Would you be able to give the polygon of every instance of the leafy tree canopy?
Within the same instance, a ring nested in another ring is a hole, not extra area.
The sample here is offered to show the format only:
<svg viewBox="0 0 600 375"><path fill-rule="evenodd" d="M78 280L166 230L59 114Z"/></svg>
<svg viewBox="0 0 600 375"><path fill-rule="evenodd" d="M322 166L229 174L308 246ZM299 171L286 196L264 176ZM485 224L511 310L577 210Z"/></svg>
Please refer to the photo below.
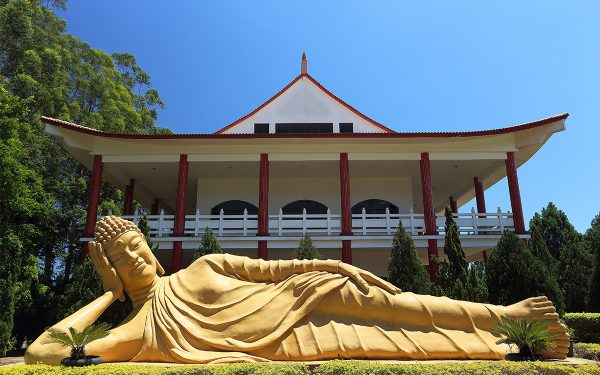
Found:
<svg viewBox="0 0 600 375"><path fill-rule="evenodd" d="M486 279L489 295L489 302L494 304L509 305L534 296L545 295L553 302L559 312L564 312L564 301L562 293L556 281L545 267L525 246L524 242L513 232L505 231L495 248L491 253L486 264Z"/></svg>
<svg viewBox="0 0 600 375"><path fill-rule="evenodd" d="M561 249L568 244L578 241L581 235L576 231L574 227L569 221L566 214L560 210L550 201L545 209L543 207L541 215L537 213L534 215L529 224L530 230L533 234L538 229L551 255L556 259L560 258Z"/></svg>

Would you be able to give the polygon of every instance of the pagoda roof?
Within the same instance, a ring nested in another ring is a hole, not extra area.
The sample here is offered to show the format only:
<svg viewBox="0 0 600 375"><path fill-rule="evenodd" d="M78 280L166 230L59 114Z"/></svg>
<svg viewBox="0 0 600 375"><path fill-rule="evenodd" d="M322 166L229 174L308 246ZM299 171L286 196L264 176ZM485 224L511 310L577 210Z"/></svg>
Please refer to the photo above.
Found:
<svg viewBox="0 0 600 375"><path fill-rule="evenodd" d="M227 127L220 130L215 133L175 134L147 134L127 133L107 132L82 125L46 116L41 116L42 122L62 128L101 137L129 139L236 139L273 138L457 138L507 134L531 129L567 119L570 113L563 113L557 115L533 121L496 129L469 131L437 132L397 132L390 130L380 133L347 133L291 134L287 133L281 134L265 134L243 133L226 134L222 133ZM235 122L227 126L233 126ZM252 113L243 118L249 117ZM304 76L300 75L296 79Z"/></svg>

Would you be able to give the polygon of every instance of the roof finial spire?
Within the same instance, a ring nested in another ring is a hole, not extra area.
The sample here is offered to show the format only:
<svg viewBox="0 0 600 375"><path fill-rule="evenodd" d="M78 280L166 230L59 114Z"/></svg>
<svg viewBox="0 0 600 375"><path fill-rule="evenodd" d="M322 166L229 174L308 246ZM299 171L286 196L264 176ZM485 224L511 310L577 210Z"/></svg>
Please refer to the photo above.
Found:
<svg viewBox="0 0 600 375"><path fill-rule="evenodd" d="M307 74L307 61L305 52L304 51L302 55L301 68L301 74Z"/></svg>

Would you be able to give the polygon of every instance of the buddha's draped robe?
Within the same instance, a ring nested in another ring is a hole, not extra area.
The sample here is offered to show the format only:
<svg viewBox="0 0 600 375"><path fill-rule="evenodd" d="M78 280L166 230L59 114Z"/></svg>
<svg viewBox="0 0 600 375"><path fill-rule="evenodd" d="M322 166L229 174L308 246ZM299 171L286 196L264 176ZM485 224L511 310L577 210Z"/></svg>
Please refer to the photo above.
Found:
<svg viewBox="0 0 600 375"><path fill-rule="evenodd" d="M439 352L439 345L449 347L450 357L501 359L506 350L494 343L495 338L488 333L482 333L474 326L466 331L446 330L436 327L426 306L416 298L415 302L423 312L425 325L416 325L402 321L402 315L394 305L395 296L377 287L371 286L369 294L365 295L349 278L335 273L338 261L327 261L329 271L311 271L311 261L266 261L223 254L202 257L186 269L167 277L160 278L152 300L147 302L143 347L133 361L166 361L186 363L249 362L272 360L313 360L337 358L410 358L415 359L448 358L448 353L430 354ZM471 342L465 347L456 343L463 342Z"/></svg>

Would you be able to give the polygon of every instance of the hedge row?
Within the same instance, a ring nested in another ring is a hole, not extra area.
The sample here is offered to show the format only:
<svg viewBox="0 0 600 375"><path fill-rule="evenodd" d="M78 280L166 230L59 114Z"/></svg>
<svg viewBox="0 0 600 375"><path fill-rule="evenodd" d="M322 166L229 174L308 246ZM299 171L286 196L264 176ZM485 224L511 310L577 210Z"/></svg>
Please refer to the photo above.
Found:
<svg viewBox="0 0 600 375"><path fill-rule="evenodd" d="M574 331L575 340L579 342L592 343L600 343L600 313L567 313L562 318L568 327L572 328Z"/></svg>
<svg viewBox="0 0 600 375"><path fill-rule="evenodd" d="M600 361L600 344L586 343L574 343L574 352L576 357L593 360Z"/></svg>
<svg viewBox="0 0 600 375"><path fill-rule="evenodd" d="M389 364L377 362L361 361L345 361L337 360L323 363L313 371L315 375L401 375L405 374L417 375L421 374L430 375L438 374L461 375L484 375L522 375L526 374L549 375L565 375L569 374L580 375L588 374L593 375L600 375L600 365L581 365L575 366L549 362L536 362L532 363L499 361L430 363L424 362L420 364ZM68 375L91 374L105 375L126 374L135 374L154 375L158 374L181 375L251 375L268 374L300 375L311 374L308 366L304 364L281 363L263 364L202 365L187 365L166 367L158 366L119 364L107 364L78 368L69 368L58 366L34 365L17 365L0 367L0 374L33 375L53 375L64 374Z"/></svg>

